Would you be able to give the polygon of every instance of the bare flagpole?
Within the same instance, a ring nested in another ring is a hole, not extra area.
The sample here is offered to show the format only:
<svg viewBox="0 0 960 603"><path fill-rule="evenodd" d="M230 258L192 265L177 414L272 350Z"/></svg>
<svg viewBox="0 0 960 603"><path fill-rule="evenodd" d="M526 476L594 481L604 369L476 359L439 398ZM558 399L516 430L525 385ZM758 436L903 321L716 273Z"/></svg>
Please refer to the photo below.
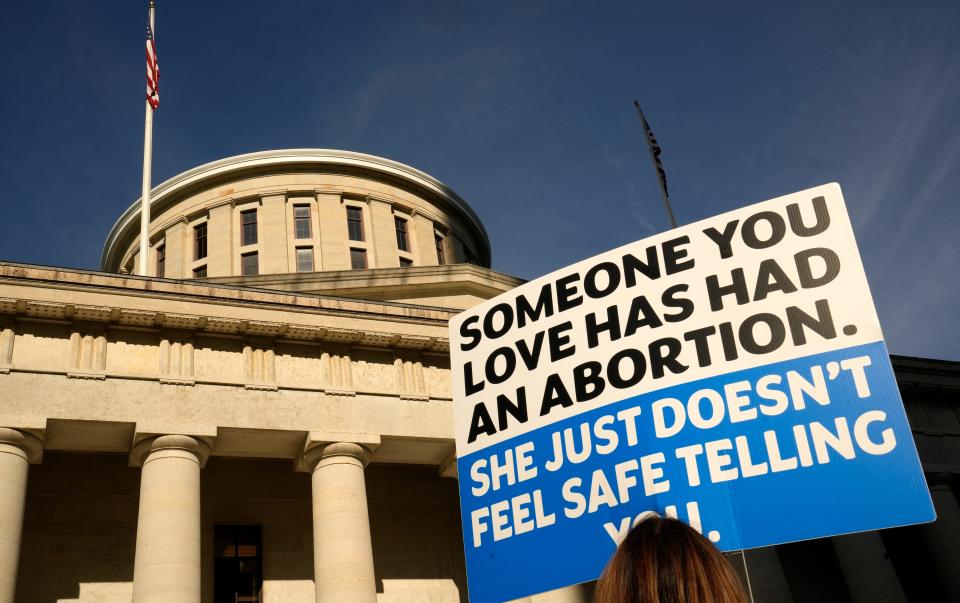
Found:
<svg viewBox="0 0 960 603"><path fill-rule="evenodd" d="M651 129L643 114L638 101L634 100L634 104L643 128L645 137L653 166L656 174L662 195L666 211L672 228L677 228L677 223L670 204L665 172L660 161L659 156L661 152L659 145L654 137Z"/></svg>
<svg viewBox="0 0 960 603"><path fill-rule="evenodd" d="M670 204L665 172L659 157L662 151L641 109L639 102L635 100L634 105L642 125L647 146L662 195L666 211L672 228L677 228L677 223ZM739 557L742 564L748 597L750 602L754 601L745 552L741 550L731 555Z"/></svg>
<svg viewBox="0 0 960 603"><path fill-rule="evenodd" d="M139 253L139 275L144 276L149 276L149 233L152 154L153 107L148 97L145 103L145 117L141 208L140 246ZM151 32L155 32L155 0L149 0L149 21Z"/></svg>

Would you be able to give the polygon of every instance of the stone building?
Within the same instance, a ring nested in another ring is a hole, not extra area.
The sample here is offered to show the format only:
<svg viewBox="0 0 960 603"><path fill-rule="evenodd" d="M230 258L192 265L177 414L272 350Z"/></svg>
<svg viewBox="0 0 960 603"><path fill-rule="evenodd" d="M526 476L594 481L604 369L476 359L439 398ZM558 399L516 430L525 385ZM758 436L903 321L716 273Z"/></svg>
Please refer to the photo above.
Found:
<svg viewBox="0 0 960 603"><path fill-rule="evenodd" d="M139 204L132 204L109 232L99 272L0 262L0 601L33 603L80 602L454 602L467 600L454 459L447 322L457 311L520 284L520 280L490 270L490 244L479 218L458 195L428 174L386 159L340 151L293 150L257 153L217 161L180 174L154 189L149 240L151 277L130 275L139 260ZM745 557L756 601L851 601L960 600L960 513L953 482L960 468L959 366L955 363L894 359L939 515L936 524L749 551ZM573 587L532 600L578 602L589 600L589 588Z"/></svg>

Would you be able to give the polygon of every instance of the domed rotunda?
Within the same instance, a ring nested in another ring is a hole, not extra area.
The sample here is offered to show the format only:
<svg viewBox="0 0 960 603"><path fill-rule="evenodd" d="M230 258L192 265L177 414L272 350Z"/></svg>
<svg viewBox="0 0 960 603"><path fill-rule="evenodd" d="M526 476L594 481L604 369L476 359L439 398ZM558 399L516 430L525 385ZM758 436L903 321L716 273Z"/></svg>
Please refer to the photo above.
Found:
<svg viewBox="0 0 960 603"><path fill-rule="evenodd" d="M254 153L215 161L184 172L157 186L151 195L149 272L153 276L178 279L204 278L216 282L338 295L463 307L503 288L495 283L489 292L471 281L479 274L495 279L500 275L463 268L464 263L489 269L491 254L487 234L478 217L465 201L443 183L415 168L387 159L353 152L319 149L294 149ZM129 207L110 231L101 258L103 271L133 273L139 261L140 200ZM480 296L465 295L462 284Z"/></svg>

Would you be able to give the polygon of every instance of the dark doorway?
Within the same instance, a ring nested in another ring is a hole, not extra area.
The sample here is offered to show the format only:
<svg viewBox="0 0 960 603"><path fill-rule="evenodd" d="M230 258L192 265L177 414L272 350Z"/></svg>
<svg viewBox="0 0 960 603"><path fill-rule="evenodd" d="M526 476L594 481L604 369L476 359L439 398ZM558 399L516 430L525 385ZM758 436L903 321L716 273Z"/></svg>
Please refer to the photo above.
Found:
<svg viewBox="0 0 960 603"><path fill-rule="evenodd" d="M261 603L262 574L261 531L260 526L216 525L215 530L214 603Z"/></svg>

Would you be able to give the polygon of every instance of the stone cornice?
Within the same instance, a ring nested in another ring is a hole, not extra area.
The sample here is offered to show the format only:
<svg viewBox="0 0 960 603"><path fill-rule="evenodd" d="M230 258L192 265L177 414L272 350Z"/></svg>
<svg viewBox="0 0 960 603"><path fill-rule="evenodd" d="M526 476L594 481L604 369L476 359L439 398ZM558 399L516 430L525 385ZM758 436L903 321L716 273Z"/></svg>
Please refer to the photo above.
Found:
<svg viewBox="0 0 960 603"><path fill-rule="evenodd" d="M0 284L25 284L32 286L93 290L116 293L126 296L171 297L216 303L232 303L248 306L276 306L295 311L315 311L332 310L340 314L352 314L375 317L380 320L412 318L420 322L433 322L443 325L460 310L388 301L366 300L256 288L250 284L260 282L252 280L236 285L229 283L227 279L179 280L116 274L78 269L0 262ZM333 272L316 274L342 274Z"/></svg>
<svg viewBox="0 0 960 603"><path fill-rule="evenodd" d="M340 317L373 319L369 324L381 326L392 323L418 323L436 330L444 327L455 311L401 304L280 292L185 281L176 281L34 266L0 263L0 314L34 319L80 321L96 324L146 328L175 329L190 332L263 337L308 342L325 342L443 352L450 348L446 337L405 332L307 324L306 315L315 314ZM117 294L115 306L111 304L113 296L101 296L105 301L95 305L77 302L17 297L15 288L4 284L54 289ZM195 302L195 308L209 312L186 313L134 307L129 296ZM283 311L290 319L282 322L223 316L222 305L251 307Z"/></svg>
<svg viewBox="0 0 960 603"><path fill-rule="evenodd" d="M398 285L390 281L401 279L406 287L417 289L427 283L432 284L446 281L455 282L458 288L482 288L486 287L500 289L504 292L523 284L524 280L496 271L471 264L462 263L437 266L422 266L372 269L363 271L333 271L306 273L268 274L251 277L212 277L204 282L228 284L243 284L280 290L279 286L295 283L324 285L337 284L337 288L352 289L373 288L387 285L396 290ZM450 313L456 313L461 310L451 309Z"/></svg>

